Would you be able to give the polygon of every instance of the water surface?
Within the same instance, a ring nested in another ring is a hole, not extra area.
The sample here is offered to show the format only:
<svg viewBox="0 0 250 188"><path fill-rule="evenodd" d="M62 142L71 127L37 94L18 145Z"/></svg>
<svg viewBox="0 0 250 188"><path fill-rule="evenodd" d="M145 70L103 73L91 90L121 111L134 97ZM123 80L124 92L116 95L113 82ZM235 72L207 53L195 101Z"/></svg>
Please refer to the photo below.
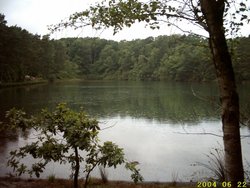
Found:
<svg viewBox="0 0 250 188"><path fill-rule="evenodd" d="M197 135L192 133L212 133L218 135L222 135L221 124L219 119L220 109L216 84L149 82L119 82L109 81L105 82L71 82L1 89L0 92L0 116L3 120L5 111L13 107L22 108L30 113L35 113L39 112L41 108L53 109L58 102L66 102L77 111L82 105L88 113L98 119L102 128L111 127L100 132L100 137L102 141L111 140L115 142L123 148L129 160L135 160L140 162L141 172L146 181L171 181L175 173L178 174L179 179L189 181L194 178L199 179L201 175L192 176L193 173L204 171L200 168L191 166L196 162L208 162L206 156L212 148L221 147L222 143L222 138L208 134L204 135ZM1 138L0 153L0 176L10 171L5 165L7 156L9 151L31 141L20 136L16 138ZM52 163L43 176L43 178L55 173L57 177L62 177L67 178L70 173L69 166L60 166ZM248 109L250 98L248 94L250 90L249 85L243 85L239 87L242 109ZM129 180L129 175L122 167L115 170L108 168L109 179L118 179ZM250 161L250 139L245 137L242 141L244 159ZM250 135L249 129L245 127L241 129L242 135ZM99 176L98 171L96 171L93 176Z"/></svg>

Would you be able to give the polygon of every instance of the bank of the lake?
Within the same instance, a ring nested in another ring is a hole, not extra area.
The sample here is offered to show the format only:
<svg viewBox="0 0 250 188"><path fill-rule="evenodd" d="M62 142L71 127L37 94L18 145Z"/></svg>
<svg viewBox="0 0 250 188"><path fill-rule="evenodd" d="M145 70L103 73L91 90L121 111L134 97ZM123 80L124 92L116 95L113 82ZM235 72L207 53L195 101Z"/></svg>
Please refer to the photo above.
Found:
<svg viewBox="0 0 250 188"><path fill-rule="evenodd" d="M0 88L17 87L22 86L26 86L42 84L55 83L62 83L79 82L95 82L99 81L100 83L100 80L87 80L79 78L73 78L71 79L58 79L52 80L40 79L27 81L17 82L7 82L1 83L0 81Z"/></svg>
<svg viewBox="0 0 250 188"><path fill-rule="evenodd" d="M48 179L22 179L18 178L0 177L0 187L9 188L38 188L42 187L51 188L71 188L72 186L72 180L62 179L56 179L52 180ZM180 188L192 188L196 187L196 183L170 182L161 183L157 182L149 182L134 184L133 182L121 181L110 181L106 183L104 183L99 179L92 179L88 187L91 188L171 188L175 187ZM79 187L84 184L83 180L79 180Z"/></svg>
<svg viewBox="0 0 250 188"><path fill-rule="evenodd" d="M95 79L91 80L82 78L74 78L70 79L59 79L51 80L41 79L28 81L16 82L7 82L1 83L0 81L0 89L3 88L13 87L24 86L35 85L39 84L54 83L58 83L83 82L87 83L96 82L130 82L132 81L124 80L118 80L100 79ZM184 81L178 82L180 81L173 81L178 84L178 83L182 84L180 83L199 84L213 84L217 82L216 80L212 80L210 81L204 81L200 82L190 81ZM249 85L250 81L244 81L242 82L238 82L238 85ZM141 81L144 82L160 82L158 81ZM166 83L168 83L167 80Z"/></svg>
<svg viewBox="0 0 250 188"><path fill-rule="evenodd" d="M0 83L0 88L14 87L21 86L35 85L39 84L43 84L48 83L48 80L40 79L38 80L27 81L19 82L12 82L4 83Z"/></svg>

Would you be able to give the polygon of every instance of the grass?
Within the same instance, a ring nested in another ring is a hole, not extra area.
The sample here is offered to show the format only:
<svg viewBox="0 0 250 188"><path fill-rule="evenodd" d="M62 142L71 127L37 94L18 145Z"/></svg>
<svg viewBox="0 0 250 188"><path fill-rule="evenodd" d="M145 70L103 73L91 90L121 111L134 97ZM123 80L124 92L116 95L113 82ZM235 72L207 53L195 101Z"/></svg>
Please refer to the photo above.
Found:
<svg viewBox="0 0 250 188"><path fill-rule="evenodd" d="M177 184L178 180L178 176L179 176L177 171L173 171L172 174L172 185L175 186Z"/></svg>
<svg viewBox="0 0 250 188"><path fill-rule="evenodd" d="M108 182L108 174L104 167L100 166L102 167L99 167L99 170L102 181L104 184Z"/></svg>
<svg viewBox="0 0 250 188"><path fill-rule="evenodd" d="M54 174L52 174L48 176L48 181L52 183L55 182L56 178Z"/></svg>
<svg viewBox="0 0 250 188"><path fill-rule="evenodd" d="M214 148L210 153L206 155L208 159L208 163L207 164L205 163L198 162L197 165L205 167L208 170L212 173L213 177L210 177L210 180L221 182L225 181L225 172L224 155L224 151L222 149Z"/></svg>

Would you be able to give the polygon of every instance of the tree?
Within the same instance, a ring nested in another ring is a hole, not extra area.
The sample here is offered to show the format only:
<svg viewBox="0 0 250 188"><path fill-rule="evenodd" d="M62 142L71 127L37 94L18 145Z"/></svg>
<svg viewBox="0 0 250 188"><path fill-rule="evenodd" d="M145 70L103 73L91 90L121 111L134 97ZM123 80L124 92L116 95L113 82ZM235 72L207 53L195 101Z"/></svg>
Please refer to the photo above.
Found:
<svg viewBox="0 0 250 188"><path fill-rule="evenodd" d="M209 43L212 55L220 90L220 97L222 109L222 113L221 115L223 127L223 134L225 158L226 181L232 181L233 186L236 187L238 181L243 181L244 177L241 147L239 117L239 99L236 87L234 72L232 65L231 57L227 46L227 42L225 36L225 32L223 26L223 16L225 9L225 2L221 0L217 1L207 2L209 1L201 0L201 10L205 18L209 35Z"/></svg>
<svg viewBox="0 0 250 188"><path fill-rule="evenodd" d="M26 172L32 176L34 173L38 178L48 163L52 161L61 163L60 164L68 162L71 164L74 181L74 188L78 188L78 179L81 163L85 161L85 166L84 171L86 175L84 188L88 187L87 186L90 174L96 166L102 165L104 167L116 167L118 165L125 163L125 167L132 172L131 178L136 182L141 181L143 179L139 172L134 162L128 162L125 158L123 149L118 147L118 146L110 141L105 142L101 145L98 141L98 135L100 128L96 119L90 118L81 108L80 112L76 112L70 109L64 104L59 104L54 112L50 112L47 110L43 110L39 115L28 117L26 113L20 110L12 109L8 111L6 115L10 123L6 126L24 131L28 129L34 129L38 135L37 140L18 149L10 152L10 157L8 164L19 176ZM30 168L22 162L22 159L29 155L35 159L35 161ZM81 152L86 152L85 155Z"/></svg>
<svg viewBox="0 0 250 188"><path fill-rule="evenodd" d="M10 66L6 63L7 59L6 52L6 47L8 40L9 39L5 39L8 37L7 32L8 28L6 24L7 24L7 22L4 15L0 14L0 52L1 50L0 57L0 82L10 79L11 76L8 73L7 68L8 70Z"/></svg>
<svg viewBox="0 0 250 188"><path fill-rule="evenodd" d="M98 61L96 62L97 74L101 75L104 77L109 75L114 77L114 73L118 70L118 55L116 50L115 49L117 45L115 42L110 44L105 45L105 46L102 50L99 57Z"/></svg>
<svg viewBox="0 0 250 188"><path fill-rule="evenodd" d="M64 42L58 41L50 40L48 35L42 38L38 35L34 35L23 29L19 27L15 26L7 26L6 23L7 23L4 19L4 15L0 14L0 82L16 82L25 81L25 76L34 79L37 77L41 77L53 80L55 78L61 78L60 72L64 71L67 72L67 71L64 65L68 59L66 52L66 48L63 43ZM73 66L67 61L67 65Z"/></svg>
<svg viewBox="0 0 250 188"><path fill-rule="evenodd" d="M119 44L118 59L119 70L118 71L118 77L119 79L128 80L129 78L129 73L133 66L134 61L135 63L134 56L134 52L133 52L131 47L132 43L130 42L125 41L121 41Z"/></svg>
<svg viewBox="0 0 250 188"><path fill-rule="evenodd" d="M242 159L239 125L239 99L236 87L234 71L232 65L231 57L228 49L225 32L229 29L224 26L232 27L231 33L239 31L239 27L243 25L243 21L249 21L247 14L248 9L244 0L238 4L234 1L218 0L190 0L186 1L166 0L152 0L147 3L141 2L137 0L129 0L125 1L119 0L105 0L100 3L90 7L88 10L76 13L70 16L69 21L57 25L53 29L57 30L58 28L70 26L76 28L84 27L90 25L97 29L104 27L114 27L114 34L126 26L129 27L137 21L145 21L149 27L153 29L159 28L159 24L160 20L179 27L175 24L176 20L185 20L199 26L207 31L209 35L209 45L211 52L217 78L220 90L220 98L222 110L221 115L224 135L223 138L224 142L226 173L226 181L232 181L233 187L236 187L238 181L243 181L244 177ZM227 13L235 19L231 20L227 19ZM234 6L235 10L229 9Z"/></svg>
<svg viewBox="0 0 250 188"><path fill-rule="evenodd" d="M233 40L235 41L231 41L233 47L232 47L234 51L233 52L233 64L235 69L236 75L236 80L241 82L242 81L248 80L250 77L250 66L248 62L250 62L250 57L247 51L249 51L250 47L250 35L247 37L240 38Z"/></svg>

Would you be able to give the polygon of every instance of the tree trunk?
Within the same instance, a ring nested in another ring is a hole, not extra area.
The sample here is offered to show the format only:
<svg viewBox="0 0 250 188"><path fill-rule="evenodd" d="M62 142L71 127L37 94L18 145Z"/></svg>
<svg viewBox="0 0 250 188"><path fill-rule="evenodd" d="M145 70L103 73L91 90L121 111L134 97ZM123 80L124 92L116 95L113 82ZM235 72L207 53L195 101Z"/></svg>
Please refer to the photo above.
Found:
<svg viewBox="0 0 250 188"><path fill-rule="evenodd" d="M78 188L78 180L80 165L78 152L78 148L76 147L74 148L75 152L75 162L76 162L75 166L74 181L74 188Z"/></svg>
<svg viewBox="0 0 250 188"><path fill-rule="evenodd" d="M239 101L234 75L231 58L227 45L225 37L225 33L223 25L223 16L225 3L224 0L200 0L201 6L202 11L207 25L207 29L209 33L209 42L218 81L220 93L220 98L222 110L222 114L221 114L223 130L223 136L225 156L225 167L226 181L232 181L232 187L237 187L237 182L241 181L242 182L244 181L244 177L242 160L241 143L240 137L239 114Z"/></svg>

